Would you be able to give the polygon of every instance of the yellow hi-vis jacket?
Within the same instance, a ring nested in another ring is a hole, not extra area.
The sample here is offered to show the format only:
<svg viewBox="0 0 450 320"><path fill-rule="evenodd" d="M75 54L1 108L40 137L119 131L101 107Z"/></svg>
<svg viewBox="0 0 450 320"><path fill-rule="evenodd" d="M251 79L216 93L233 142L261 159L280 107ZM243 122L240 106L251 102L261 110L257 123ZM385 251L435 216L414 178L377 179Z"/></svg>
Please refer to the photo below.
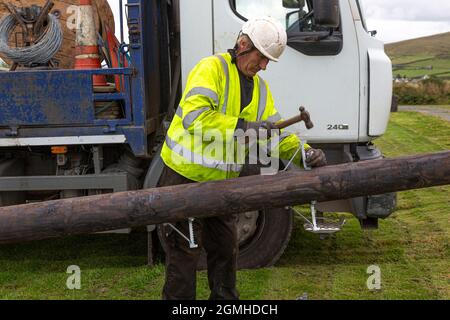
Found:
<svg viewBox="0 0 450 320"><path fill-rule="evenodd" d="M189 74L187 84L178 108L169 128L161 153L161 157L166 165L181 175L191 180L199 182L203 181L220 180L238 177L243 166L241 154L237 149L236 134L235 130L239 118L248 121L267 121L276 122L282 119L275 108L273 99L268 86L264 80L258 76L253 77L254 85L252 101L241 111L240 81L237 66L231 62L231 55L226 53L205 58L200 61ZM275 146L269 142L271 155L277 154L279 158L289 160L298 149L300 141L295 134L281 133ZM301 152L298 152L292 163L300 166Z"/></svg>

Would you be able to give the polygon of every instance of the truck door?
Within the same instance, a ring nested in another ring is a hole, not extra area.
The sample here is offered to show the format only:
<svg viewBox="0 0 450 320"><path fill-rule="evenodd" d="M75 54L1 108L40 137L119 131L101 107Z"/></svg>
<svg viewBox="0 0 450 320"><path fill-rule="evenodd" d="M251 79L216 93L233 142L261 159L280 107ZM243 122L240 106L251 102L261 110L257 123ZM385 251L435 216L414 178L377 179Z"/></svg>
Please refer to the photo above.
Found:
<svg viewBox="0 0 450 320"><path fill-rule="evenodd" d="M274 97L277 109L285 119L298 114L299 106L305 106L311 114L315 127L307 132L303 123L290 127L290 131L298 132L310 142L317 143L357 142L359 134L359 57L357 41L351 12L347 1L340 1L340 25L333 29L315 25L313 6L316 1L304 0L213 0L213 53L225 52L234 46L238 33L246 19L260 15L270 15L278 19L287 28L288 38L288 47L278 63L271 62L266 71L258 73L268 82Z"/></svg>

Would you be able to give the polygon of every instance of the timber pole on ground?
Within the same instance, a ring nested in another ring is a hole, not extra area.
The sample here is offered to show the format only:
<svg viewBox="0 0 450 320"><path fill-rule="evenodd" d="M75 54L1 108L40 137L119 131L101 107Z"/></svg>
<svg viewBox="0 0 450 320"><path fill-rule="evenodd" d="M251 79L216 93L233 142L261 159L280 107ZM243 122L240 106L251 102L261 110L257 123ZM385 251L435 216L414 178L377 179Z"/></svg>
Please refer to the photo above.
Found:
<svg viewBox="0 0 450 320"><path fill-rule="evenodd" d="M438 153L342 164L319 168L308 171L288 171L269 176L251 176L227 180L115 193L21 205L0 208L0 244L21 242L97 232L178 221L191 217L201 218L277 207L290 206L308 203L313 200L320 201L327 201L413 189L450 184L450 151Z"/></svg>

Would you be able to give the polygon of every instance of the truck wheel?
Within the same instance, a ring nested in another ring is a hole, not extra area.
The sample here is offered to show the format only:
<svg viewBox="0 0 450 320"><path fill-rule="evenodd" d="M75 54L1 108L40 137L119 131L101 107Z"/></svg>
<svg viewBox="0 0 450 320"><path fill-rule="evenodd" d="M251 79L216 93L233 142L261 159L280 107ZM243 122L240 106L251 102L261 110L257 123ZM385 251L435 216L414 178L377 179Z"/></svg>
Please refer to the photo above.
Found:
<svg viewBox="0 0 450 320"><path fill-rule="evenodd" d="M281 256L288 244L292 232L293 224L293 215L290 209L279 208L260 211L245 212L239 215L237 224L239 244L238 269L247 269L267 267L274 265ZM158 225L157 232L162 247L165 252L167 245L164 233L165 228L171 228L168 226ZM206 269L206 255L204 252L200 259L198 269L202 270Z"/></svg>
<svg viewBox="0 0 450 320"><path fill-rule="evenodd" d="M247 269L269 267L275 264L279 259L283 253L289 242L293 227L293 214L290 209L278 208L251 213L244 213L239 215L238 224L239 249L238 264L238 269ZM248 219L249 214L257 215L257 219L248 233L248 224L240 221Z"/></svg>

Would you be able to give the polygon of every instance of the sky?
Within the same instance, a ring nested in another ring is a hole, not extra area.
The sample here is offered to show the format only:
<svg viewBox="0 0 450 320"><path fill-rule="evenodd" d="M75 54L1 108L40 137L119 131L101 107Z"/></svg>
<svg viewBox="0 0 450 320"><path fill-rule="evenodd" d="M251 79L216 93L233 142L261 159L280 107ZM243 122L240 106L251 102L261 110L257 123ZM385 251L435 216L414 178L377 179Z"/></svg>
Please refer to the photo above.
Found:
<svg viewBox="0 0 450 320"><path fill-rule="evenodd" d="M450 32L450 0L361 0L366 14L366 22L369 30L376 30L377 34L375 37L386 43L395 42L439 33ZM118 23L119 19L118 6L119 0L108 0L113 10L115 17L117 34L119 39L119 28ZM275 4L282 0L273 0ZM191 0L180 0L183 1L193 1ZM127 1L123 0L124 4Z"/></svg>
<svg viewBox="0 0 450 320"><path fill-rule="evenodd" d="M439 33L450 32L450 0L362 0L363 6L366 13L366 21L369 30L377 30L376 38L388 43L409 39L426 36Z"/></svg>

